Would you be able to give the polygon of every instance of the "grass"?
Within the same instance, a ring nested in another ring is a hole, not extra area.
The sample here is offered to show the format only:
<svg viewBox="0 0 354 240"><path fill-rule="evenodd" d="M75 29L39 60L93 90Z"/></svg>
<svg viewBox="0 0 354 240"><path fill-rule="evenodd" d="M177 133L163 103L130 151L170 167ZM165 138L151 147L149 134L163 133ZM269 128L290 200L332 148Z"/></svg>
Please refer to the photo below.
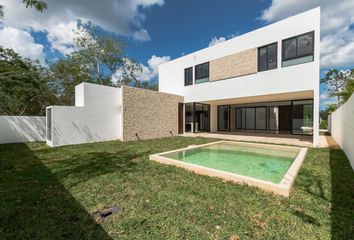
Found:
<svg viewBox="0 0 354 240"><path fill-rule="evenodd" d="M166 139L128 142L110 142L70 146L51 149L41 143L0 145L0 239L200 239L228 239L232 236L242 239L351 239L354 235L354 174L345 155L341 150L331 149L310 149L296 181L289 199L268 193L253 187L223 182L219 179L196 175L172 166L163 165L147 160L150 154L213 141L212 139L175 137ZM93 212L114 205L125 207L121 214L111 216L101 223L97 225L90 216Z"/></svg>

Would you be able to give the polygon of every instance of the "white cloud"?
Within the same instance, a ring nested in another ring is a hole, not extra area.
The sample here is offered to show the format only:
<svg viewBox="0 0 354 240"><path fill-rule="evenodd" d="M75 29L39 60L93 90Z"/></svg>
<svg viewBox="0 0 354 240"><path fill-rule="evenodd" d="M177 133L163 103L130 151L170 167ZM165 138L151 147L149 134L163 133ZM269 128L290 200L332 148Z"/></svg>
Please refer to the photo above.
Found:
<svg viewBox="0 0 354 240"><path fill-rule="evenodd" d="M154 55L146 62L148 62L148 66L150 70L151 74L150 73L151 78L157 77L158 75L158 69L159 65L160 65L167 62L171 60L171 57L169 56L165 56L159 57Z"/></svg>
<svg viewBox="0 0 354 240"><path fill-rule="evenodd" d="M318 6L321 6L321 33L322 37L321 42L321 66L326 68L330 67L349 66L354 64L354 30L350 27L354 22L353 14L354 10L354 0L343 0L339 1L329 0L289 0L285 1L281 0L273 0L271 6L264 10L260 18L261 19L267 22L274 22Z"/></svg>
<svg viewBox="0 0 354 240"><path fill-rule="evenodd" d="M56 50L64 54L70 54L73 50L74 44L75 32L79 31L77 27L77 22L69 22L67 23L61 23L54 25L48 26L47 30L46 30L48 33L47 38L51 45L51 48Z"/></svg>
<svg viewBox="0 0 354 240"><path fill-rule="evenodd" d="M227 40L226 39L225 37L221 37L217 38L218 37L213 37L209 43L208 45L209 47L223 42Z"/></svg>
<svg viewBox="0 0 354 240"><path fill-rule="evenodd" d="M44 46L40 44L36 44L31 34L26 31L19 30L15 28L10 27L6 27L0 30L0 45L6 48L11 48L23 57L32 59L33 60L39 60L43 65L45 62L45 56L43 52Z"/></svg>
<svg viewBox="0 0 354 240"><path fill-rule="evenodd" d="M147 62L149 64L146 66L140 63L141 69L142 67L142 72L133 72L135 71L134 69L131 73L132 75L137 76L137 78L141 81L149 81L158 76L158 69L159 65L160 65L171 60L170 56L163 56L161 57L153 55ZM117 82L122 80L122 76L123 70L119 69L113 74L112 78L112 82L117 83ZM128 59L126 59L126 64L129 65L133 63ZM132 69L128 67L124 69Z"/></svg>
<svg viewBox="0 0 354 240"><path fill-rule="evenodd" d="M149 34L146 29L142 29L133 33L133 38L139 41L143 41L142 42L151 40L150 36L149 35Z"/></svg>
<svg viewBox="0 0 354 240"><path fill-rule="evenodd" d="M56 49L65 54L71 51L72 37L72 29L76 29L75 23L79 19L86 21L91 21L92 23L101 27L105 30L118 34L134 38L140 41L145 41L150 39L149 35L147 30L142 28L143 23L146 17L143 13L143 10L151 6L156 5L160 6L165 2L162 0L107 0L103 1L91 0L45 0L48 4L48 9L42 12L42 13L30 8L26 9L25 5L21 1L7 0L0 0L0 5L5 6L5 11L6 15L3 23L5 27L9 27L16 28L20 30L25 30L42 31L48 33L48 39L54 49Z"/></svg>
<svg viewBox="0 0 354 240"><path fill-rule="evenodd" d="M146 66L142 64L142 73L140 79L142 81L149 81L158 76L158 71L159 65L160 65L171 60L170 56L163 56L161 57L153 55L147 62L149 64Z"/></svg>
<svg viewBox="0 0 354 240"><path fill-rule="evenodd" d="M236 33L231 34L226 37L213 37L209 43L208 45L209 47L220 43L224 42L229 39L236 37L239 35L239 31L236 31Z"/></svg>

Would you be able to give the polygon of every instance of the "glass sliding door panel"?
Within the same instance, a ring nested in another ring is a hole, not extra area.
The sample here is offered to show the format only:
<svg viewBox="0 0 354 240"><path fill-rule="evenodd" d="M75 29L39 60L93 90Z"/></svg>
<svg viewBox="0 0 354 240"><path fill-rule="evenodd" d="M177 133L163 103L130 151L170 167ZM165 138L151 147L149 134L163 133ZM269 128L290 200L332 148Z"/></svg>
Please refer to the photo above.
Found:
<svg viewBox="0 0 354 240"><path fill-rule="evenodd" d="M276 131L280 130L279 129L279 108L277 107L269 107L268 120L269 126L269 130Z"/></svg>
<svg viewBox="0 0 354 240"><path fill-rule="evenodd" d="M256 115L256 129L259 130L265 130L266 128L266 108L264 107L257 107L256 109L255 107Z"/></svg>
<svg viewBox="0 0 354 240"><path fill-rule="evenodd" d="M230 131L230 106L218 106L218 131Z"/></svg>
<svg viewBox="0 0 354 240"><path fill-rule="evenodd" d="M206 104L196 103L194 105L194 130L195 132L202 131L209 131L210 129L210 106Z"/></svg>
<svg viewBox="0 0 354 240"><path fill-rule="evenodd" d="M194 104L192 103L186 103L185 106L185 131L188 132L193 132L194 113Z"/></svg>
<svg viewBox="0 0 354 240"><path fill-rule="evenodd" d="M237 129L241 129L242 127L242 110L241 108L237 108L236 113L236 127Z"/></svg>
<svg viewBox="0 0 354 240"><path fill-rule="evenodd" d="M246 108L246 129L249 129L254 130L255 128L255 108Z"/></svg>
<svg viewBox="0 0 354 240"><path fill-rule="evenodd" d="M312 135L313 131L313 101L311 100L307 100L305 101L295 101L293 102L292 113L292 132L293 134L297 134Z"/></svg>
<svg viewBox="0 0 354 240"><path fill-rule="evenodd" d="M203 114L204 112L203 119L203 129L201 130L206 131L210 131L210 106L206 104L203 104Z"/></svg>
<svg viewBox="0 0 354 240"><path fill-rule="evenodd" d="M246 109L244 108L242 108L242 129L246 129Z"/></svg>

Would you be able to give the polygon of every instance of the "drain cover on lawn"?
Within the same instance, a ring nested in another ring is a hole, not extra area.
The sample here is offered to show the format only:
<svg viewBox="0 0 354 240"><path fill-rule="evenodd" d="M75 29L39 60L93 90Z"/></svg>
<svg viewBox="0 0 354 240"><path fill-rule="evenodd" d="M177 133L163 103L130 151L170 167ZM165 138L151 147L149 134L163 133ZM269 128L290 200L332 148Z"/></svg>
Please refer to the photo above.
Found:
<svg viewBox="0 0 354 240"><path fill-rule="evenodd" d="M116 206L114 207L108 208L101 211L94 212L92 216L95 221L96 222L98 223L104 220L108 217L112 215L120 213L123 209L122 207Z"/></svg>

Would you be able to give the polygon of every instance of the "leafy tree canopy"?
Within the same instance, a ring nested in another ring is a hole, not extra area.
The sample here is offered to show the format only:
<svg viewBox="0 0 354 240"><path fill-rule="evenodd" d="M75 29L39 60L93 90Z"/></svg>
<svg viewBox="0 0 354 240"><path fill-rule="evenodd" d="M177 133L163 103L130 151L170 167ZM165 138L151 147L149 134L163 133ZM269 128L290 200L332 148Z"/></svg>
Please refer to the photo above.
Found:
<svg viewBox="0 0 354 240"><path fill-rule="evenodd" d="M33 61L29 59L25 59L20 56L11 49L0 47L0 115L43 115L45 111L45 107L56 102L56 97L51 90L49 81L48 80L48 71L40 65L38 61Z"/></svg>
<svg viewBox="0 0 354 240"><path fill-rule="evenodd" d="M328 96L331 97L337 97L337 103L340 104L341 102L341 93L344 89L348 80L350 74L349 71L341 71L336 69L332 69L326 72L324 79L323 77L320 82L326 84L327 88Z"/></svg>
<svg viewBox="0 0 354 240"><path fill-rule="evenodd" d="M92 23L84 23L78 22L78 30L76 34L74 50L72 53L67 55L65 59L62 59L52 64L50 68L52 75L52 80L55 84L56 88L56 92L59 97L60 103L66 105L72 105L74 102L75 86L83 82L91 82L111 86L119 86L133 83L138 86L142 70L141 64L137 63L123 54L123 44L113 36L101 34ZM117 72L119 76L113 82L112 78Z"/></svg>
<svg viewBox="0 0 354 240"><path fill-rule="evenodd" d="M48 8L48 6L46 2L39 0L22 0L22 1L26 6L27 9L29 7L34 8L39 11L42 12L46 9ZM5 15L4 5L0 5L0 19L3 19Z"/></svg>

